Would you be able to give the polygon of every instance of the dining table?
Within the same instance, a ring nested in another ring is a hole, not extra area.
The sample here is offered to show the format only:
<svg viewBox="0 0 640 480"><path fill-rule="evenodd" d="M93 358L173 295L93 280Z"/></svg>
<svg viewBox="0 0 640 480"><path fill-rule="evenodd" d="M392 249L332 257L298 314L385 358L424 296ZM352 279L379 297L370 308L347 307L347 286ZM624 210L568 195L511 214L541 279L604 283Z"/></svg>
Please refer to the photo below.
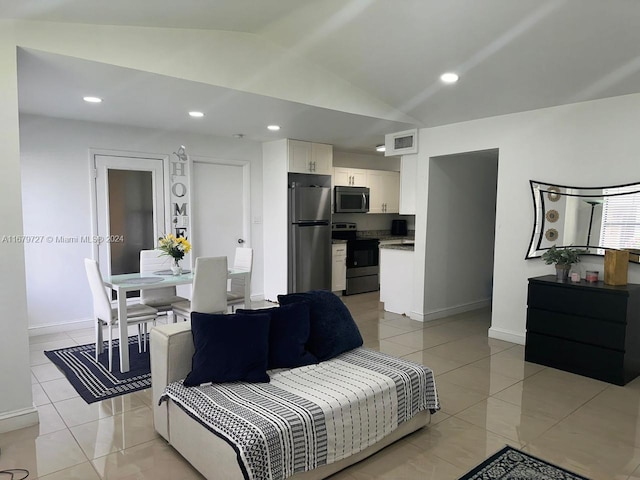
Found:
<svg viewBox="0 0 640 480"><path fill-rule="evenodd" d="M117 298L119 345L127 345L128 339L127 306L127 292L192 284L195 275L188 271L176 276L169 270L157 271L159 272L118 274L103 276L104 286L116 292ZM245 281L244 301L246 306L250 306L250 270L232 268L228 270L228 279L244 277ZM123 373L130 371L129 353L128 348L119 348L120 370Z"/></svg>

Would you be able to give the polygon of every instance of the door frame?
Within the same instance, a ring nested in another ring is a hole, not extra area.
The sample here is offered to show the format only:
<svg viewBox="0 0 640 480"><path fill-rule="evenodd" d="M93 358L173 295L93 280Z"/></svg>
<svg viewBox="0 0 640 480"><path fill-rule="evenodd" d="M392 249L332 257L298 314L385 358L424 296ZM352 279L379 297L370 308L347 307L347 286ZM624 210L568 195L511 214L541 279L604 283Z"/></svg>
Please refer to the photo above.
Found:
<svg viewBox="0 0 640 480"><path fill-rule="evenodd" d="M233 160L223 159L216 157L210 157L198 155L190 155L194 171L195 169L195 164L211 164L233 166L238 166L242 167L243 181L243 189L242 224L243 228L242 237L244 240L244 246L252 249L251 234L251 223L250 219L251 209L251 197L250 193L251 181L251 177L250 162L245 160ZM197 196L197 189L192 182L191 190L192 196L192 205ZM199 227L192 222L191 227L192 234ZM195 251L197 254L197 246L194 246Z"/></svg>
<svg viewBox="0 0 640 480"><path fill-rule="evenodd" d="M170 214L169 193L170 195L168 177L169 173L169 155L115 150L95 149L89 148L90 197L90 204L91 226L92 237L96 237L99 231L98 224L98 214L97 210L98 206L97 195L97 177L96 156L105 156L162 161L163 183L162 188L164 199L163 212L158 213L157 226L163 226L164 231L169 231L170 226L169 217ZM92 259L99 260L99 244L96 242L91 242L91 251ZM104 265L102 269L103 274L110 274L110 265ZM134 167L130 170L136 170Z"/></svg>

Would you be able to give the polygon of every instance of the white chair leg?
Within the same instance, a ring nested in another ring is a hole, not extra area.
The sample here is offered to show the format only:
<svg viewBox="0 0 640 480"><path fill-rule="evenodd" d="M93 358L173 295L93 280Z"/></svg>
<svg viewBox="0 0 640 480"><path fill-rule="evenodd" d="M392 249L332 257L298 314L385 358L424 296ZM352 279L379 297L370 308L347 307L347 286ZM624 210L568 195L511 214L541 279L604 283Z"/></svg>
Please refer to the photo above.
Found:
<svg viewBox="0 0 640 480"><path fill-rule="evenodd" d="M142 324L140 323L138 323L138 347L139 353L142 353Z"/></svg>
<svg viewBox="0 0 640 480"><path fill-rule="evenodd" d="M103 340L102 321L96 318L95 330L96 342L95 355L95 359L97 363L98 360L98 356L103 353L104 349Z"/></svg>
<svg viewBox="0 0 640 480"><path fill-rule="evenodd" d="M109 331L108 340L108 351L109 367L109 371L112 371L113 366L112 365L113 361L113 357L112 338L113 337L112 326L110 323L108 326L108 333Z"/></svg>
<svg viewBox="0 0 640 480"><path fill-rule="evenodd" d="M143 341L143 351L146 352L147 350L147 345L148 337L147 333L148 325L146 321L143 325L143 336L144 334Z"/></svg>

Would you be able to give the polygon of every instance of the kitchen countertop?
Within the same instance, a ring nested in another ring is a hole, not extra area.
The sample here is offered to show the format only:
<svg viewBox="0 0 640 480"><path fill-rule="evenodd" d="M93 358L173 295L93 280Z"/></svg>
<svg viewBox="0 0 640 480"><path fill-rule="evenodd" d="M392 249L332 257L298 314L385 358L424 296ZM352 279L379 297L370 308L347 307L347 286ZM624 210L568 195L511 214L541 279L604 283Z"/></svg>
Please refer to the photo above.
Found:
<svg viewBox="0 0 640 480"><path fill-rule="evenodd" d="M401 250L414 252L414 245L412 244L391 244L387 245L380 245L379 249L384 249Z"/></svg>
<svg viewBox="0 0 640 480"><path fill-rule="evenodd" d="M346 244L347 242L347 240L341 239L332 239L332 244Z"/></svg>
<svg viewBox="0 0 640 480"><path fill-rule="evenodd" d="M378 237L379 240L382 241L396 240L403 241L415 241L415 237L411 235L403 236L385 235L383 235Z"/></svg>

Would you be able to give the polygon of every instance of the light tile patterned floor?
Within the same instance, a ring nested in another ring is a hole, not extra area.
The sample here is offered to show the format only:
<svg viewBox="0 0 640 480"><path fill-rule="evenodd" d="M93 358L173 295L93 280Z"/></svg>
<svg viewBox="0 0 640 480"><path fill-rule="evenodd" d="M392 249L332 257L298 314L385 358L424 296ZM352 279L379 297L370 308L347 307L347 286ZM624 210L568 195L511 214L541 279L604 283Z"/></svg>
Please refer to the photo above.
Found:
<svg viewBox="0 0 640 480"><path fill-rule="evenodd" d="M374 456L333 476L333 480L376 479L455 479L506 444L517 447L595 480L640 480L640 379L621 387L525 362L523 346L486 338L491 316L488 310L475 311L424 324L380 310L377 293L343 297L362 331L366 346L423 363L434 370L443 409L432 417L432 424L385 449ZM89 329L31 338L32 385L41 425L0 435L0 469L22 467L32 471L29 479L56 480L131 479L202 479L200 475L153 430L150 391L144 391L90 405L83 402L60 373L43 355L42 351L92 341L93 330Z"/></svg>

